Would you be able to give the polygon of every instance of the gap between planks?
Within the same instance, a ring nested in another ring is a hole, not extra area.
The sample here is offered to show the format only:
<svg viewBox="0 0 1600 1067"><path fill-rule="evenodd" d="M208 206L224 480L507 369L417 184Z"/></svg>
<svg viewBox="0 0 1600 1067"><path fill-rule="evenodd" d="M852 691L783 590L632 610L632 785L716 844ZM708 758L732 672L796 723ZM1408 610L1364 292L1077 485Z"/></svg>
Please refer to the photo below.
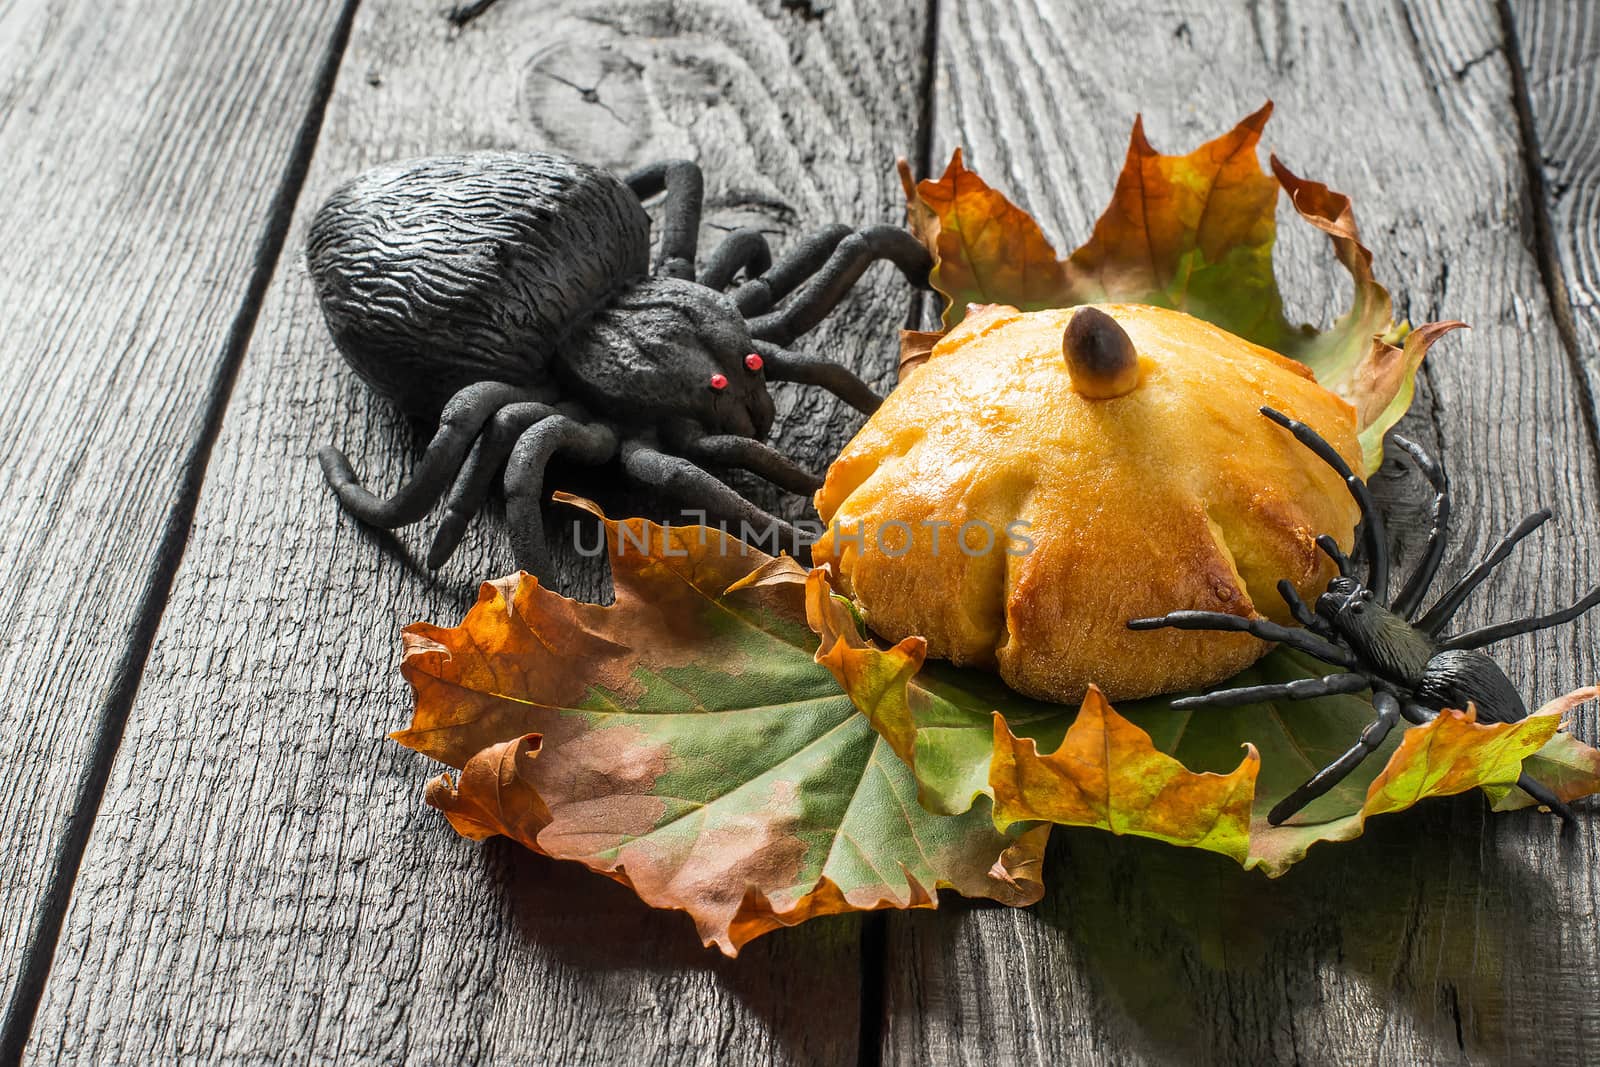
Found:
<svg viewBox="0 0 1600 1067"><path fill-rule="evenodd" d="M1582 401L1581 407L1591 454L1600 464L1600 429L1597 425L1596 397L1583 362L1577 328L1571 305L1571 288L1561 264L1550 209L1550 192L1545 178L1543 158L1522 49L1514 15L1509 0L1495 0L1502 33L1502 45L1510 71L1512 97L1531 207L1530 216L1533 231L1529 236L1554 323Z"/></svg>
<svg viewBox="0 0 1600 1067"><path fill-rule="evenodd" d="M265 227L257 241L249 281L205 395L203 423L186 453L176 495L168 512L130 640L116 669L114 685L92 722L95 735L65 829L54 845L49 881L23 949L18 979L0 1025L0 1067L20 1064L49 972L77 874L148 658L183 555L210 456L261 307L288 237L292 215L309 167L360 0L346 0L318 70L310 104L280 176Z"/></svg>

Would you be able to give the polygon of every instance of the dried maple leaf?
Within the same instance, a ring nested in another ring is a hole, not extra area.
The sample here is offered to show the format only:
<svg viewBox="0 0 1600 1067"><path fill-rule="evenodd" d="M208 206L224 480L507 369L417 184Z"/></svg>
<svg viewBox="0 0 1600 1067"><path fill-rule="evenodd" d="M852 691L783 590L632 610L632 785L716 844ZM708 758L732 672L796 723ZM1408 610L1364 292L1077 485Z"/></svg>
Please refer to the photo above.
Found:
<svg viewBox="0 0 1600 1067"><path fill-rule="evenodd" d="M958 147L941 178L913 184L908 166L901 160L900 175L907 194L910 226L936 258L929 282L948 298L943 324L947 329L960 321L968 304L1003 303L1027 310L1062 306L1069 301L1065 269L1034 218L965 167Z"/></svg>
<svg viewBox="0 0 1600 1067"><path fill-rule="evenodd" d="M1523 771L1553 790L1559 799L1569 802L1597 791L1596 783L1600 781L1600 751L1584 743L1565 730L1557 733L1538 752L1524 760ZM1513 810L1533 806L1538 802L1515 786L1498 785L1486 788L1497 811ZM1551 710L1564 711L1564 707L1585 698L1593 699L1595 691L1591 689L1578 691L1563 698Z"/></svg>
<svg viewBox="0 0 1600 1067"><path fill-rule="evenodd" d="M1191 711L1174 710L1165 697L1129 702L1116 710L1092 693L1078 712L1015 695L984 673L924 661L922 641L911 637L886 650L864 639L851 608L815 574L807 590L808 619L821 640L817 660L828 667L870 721L914 770L923 804L939 812L967 811L976 796L992 797L1000 824L1036 819L1129 832L1221 852L1276 877L1302 858L1311 844L1359 837L1369 816L1402 810L1423 799L1482 787L1500 809L1531 802L1511 784L1524 769L1552 787L1565 801L1600 791L1600 753L1557 730L1560 714L1596 693L1587 688L1557 699L1517 724L1478 724L1469 713L1446 711L1428 724L1393 733L1377 754L1285 826L1269 826L1265 812L1345 749L1374 715L1370 703L1358 695ZM1246 685L1318 677L1326 667L1299 653L1280 648L1229 684ZM1244 762L1238 759L1242 745L1252 746ZM1106 782L1120 775L1122 792Z"/></svg>
<svg viewBox="0 0 1600 1067"><path fill-rule="evenodd" d="M1017 822L1042 820L1055 824L1104 828L1116 833L1151 837L1181 846L1201 848L1243 860L1249 853L1252 804L1260 760L1253 746L1245 744L1246 754L1236 769L1225 774L1189 771L1182 762L1155 749L1150 735L1117 713L1097 688L1090 688L1060 746L1044 755L1034 739L1013 736L1003 715L994 712L994 753L990 768L990 785L994 798L996 824L1003 828Z"/></svg>
<svg viewBox="0 0 1600 1067"><path fill-rule="evenodd" d="M1309 806L1306 814L1276 828L1260 820L1253 828L1249 866L1259 866L1272 877L1281 874L1317 842L1349 840L1360 835L1369 816L1404 810L1424 798L1457 794L1481 787L1492 796L1509 790L1527 762L1556 740L1562 714L1574 705L1596 697L1595 689L1581 689L1551 702L1517 723L1477 723L1474 711L1444 710L1427 723L1407 729L1386 763L1366 788L1360 806L1346 814L1335 814ZM1600 791L1600 779L1592 776L1583 787L1570 778L1565 784L1571 797Z"/></svg>
<svg viewBox="0 0 1600 1067"><path fill-rule="evenodd" d="M1095 225L1090 239L1069 257L1071 303L1141 302L1183 310L1263 345L1288 333L1270 256L1275 239L1276 181L1261 171L1255 155L1260 133L1272 110L1269 103L1227 133L1182 157L1156 154L1143 132L1142 118L1136 118L1125 162L1110 204Z"/></svg>
<svg viewBox="0 0 1600 1067"><path fill-rule="evenodd" d="M1143 303L1179 309L1309 365L1323 385L1355 405L1369 473L1381 463L1383 434L1404 414L1413 396L1415 374L1429 345L1461 322L1434 323L1414 330L1392 320L1392 298L1373 277L1371 252L1360 242L1350 199L1319 183L1298 178L1274 157L1271 175L1261 169L1256 153L1271 107L1270 102L1223 135L1182 156L1156 153L1136 118L1126 158L1110 203L1086 242L1062 262L1032 217L965 167L958 149L943 177L912 183L903 167L910 224L936 257L931 282L946 298L945 328L960 321L970 303L1010 304L1026 310L1107 301ZM1287 322L1272 265L1278 189L1283 188L1299 216L1327 234L1336 257L1353 278L1353 306L1325 332Z"/></svg>
<svg viewBox="0 0 1600 1067"><path fill-rule="evenodd" d="M789 559L774 560L715 530L670 528L632 520L607 524L616 601L608 608L564 599L525 574L486 584L460 627L408 626L403 671L416 692L415 720L395 740L462 770L431 785L427 796L466 837L505 835L549 856L580 862L631 886L647 904L689 912L703 940L731 955L754 936L816 916L885 907L934 907L938 887L1018 905L1031 903L1043 893L1038 872L1047 827L1013 838L998 832L985 811L952 817L932 814L916 803L914 777L812 656L816 641L804 622L804 573Z"/></svg>
<svg viewBox="0 0 1600 1067"><path fill-rule="evenodd" d="M993 798L996 825L1039 820L1062 825L1091 826L1220 852L1243 862L1246 856L1258 758L1247 745L1244 759L1228 774L1195 773L1154 747L1150 735L1118 714L1096 689L1089 693L1075 716L1063 707L1018 697L983 675L947 667L945 672L978 688L978 694L924 672L925 642L913 636L884 651L864 640L846 600L833 594L822 571L815 571L807 584L807 616L821 640L816 659L829 668L872 724L916 774L922 802L940 812L968 811L979 794Z"/></svg>

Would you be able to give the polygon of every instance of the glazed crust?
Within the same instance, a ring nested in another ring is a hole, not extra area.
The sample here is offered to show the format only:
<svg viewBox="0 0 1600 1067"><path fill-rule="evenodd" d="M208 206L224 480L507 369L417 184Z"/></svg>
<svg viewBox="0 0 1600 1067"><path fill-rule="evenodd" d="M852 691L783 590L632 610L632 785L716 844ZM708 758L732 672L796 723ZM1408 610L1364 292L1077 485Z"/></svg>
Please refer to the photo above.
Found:
<svg viewBox="0 0 1600 1067"><path fill-rule="evenodd" d="M1275 587L1285 577L1308 599L1320 593L1334 572L1313 541L1328 532L1348 551L1359 514L1339 477L1258 410L1267 404L1314 426L1356 469L1361 468L1354 409L1318 385L1303 366L1181 312L1138 305L1099 305L1126 331L1139 355L1140 384L1125 396L1096 401L1074 392L1060 346L1072 309L1032 312L996 306L972 312L893 393L832 466L814 502L828 530L813 551L858 603L873 630L889 641L922 634L933 656L997 670L1014 689L1043 698L1075 703L1092 681L1114 700L1206 686L1236 674L1270 647L1248 635L1172 630L1129 632L1126 620L1188 608L1292 621Z"/></svg>

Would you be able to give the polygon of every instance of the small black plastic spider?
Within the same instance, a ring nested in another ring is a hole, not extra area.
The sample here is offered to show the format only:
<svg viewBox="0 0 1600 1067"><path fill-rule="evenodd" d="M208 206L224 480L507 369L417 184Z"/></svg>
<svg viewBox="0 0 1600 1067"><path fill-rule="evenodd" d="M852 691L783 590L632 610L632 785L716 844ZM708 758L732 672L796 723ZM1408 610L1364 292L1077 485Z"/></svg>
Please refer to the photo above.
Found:
<svg viewBox="0 0 1600 1067"><path fill-rule="evenodd" d="M346 510L368 524L390 528L417 522L449 490L445 513L427 558L433 568L449 558L501 472L517 566L538 575L547 555L540 513L547 464L558 454L593 465L620 457L623 475L766 535L798 543L795 531L701 467L745 468L792 492L811 493L821 479L764 443L775 413L768 380L818 385L869 414L881 399L845 366L783 348L823 320L874 260L890 259L914 284L925 287L932 257L917 239L900 227L824 227L775 262L761 232L735 230L696 268L703 181L697 164L678 160L647 167L623 179L568 157L546 152L490 152L406 161L375 168L335 190L311 224L306 259L325 318L340 352L366 382L414 417L438 421L438 429L408 484L384 500L363 489L345 456L330 445L318 454L327 480ZM660 240L654 270L650 261L650 221L640 202L664 191Z"/></svg>
<svg viewBox="0 0 1600 1067"><path fill-rule="evenodd" d="M1288 580L1278 582L1278 591L1303 629L1220 612L1188 610L1128 622L1135 631L1163 628L1243 632L1294 648L1344 670L1318 678L1221 690L1173 700L1174 708L1223 708L1276 699L1300 700L1371 690L1376 717L1350 749L1277 804L1267 816L1271 825L1281 824L1341 781L1381 745L1401 717L1414 724L1426 722L1444 708L1476 707L1479 722L1512 722L1527 717L1528 707L1497 664L1478 649L1513 636L1537 631L1573 620L1600 602L1600 585L1563 611L1485 627L1447 637L1439 635L1471 592L1509 555L1514 546L1552 516L1547 508L1532 513L1501 539L1481 562L1446 591L1428 611L1417 614L1442 559L1450 507L1449 489L1443 469L1418 445L1397 435L1392 438L1434 488L1429 536L1424 557L1392 604L1385 608L1390 570L1384 525L1365 484L1331 446L1309 426L1266 406L1260 412L1286 429L1343 477L1361 512L1368 567L1365 583L1355 576L1352 562L1325 533L1316 542L1340 570L1311 611ZM1570 820L1572 811L1546 787L1524 773L1516 784L1543 806Z"/></svg>

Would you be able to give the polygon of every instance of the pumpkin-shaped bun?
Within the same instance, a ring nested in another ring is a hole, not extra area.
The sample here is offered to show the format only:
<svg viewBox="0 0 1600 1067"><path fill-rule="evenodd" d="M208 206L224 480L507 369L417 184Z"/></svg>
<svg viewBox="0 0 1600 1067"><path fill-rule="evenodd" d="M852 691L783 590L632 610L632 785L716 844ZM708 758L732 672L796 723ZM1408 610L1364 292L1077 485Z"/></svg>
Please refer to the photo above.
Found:
<svg viewBox="0 0 1600 1067"><path fill-rule="evenodd" d="M1264 404L1310 424L1359 470L1355 415L1351 405L1319 386L1303 366L1184 313L1140 305L1100 305L1101 318L1067 329L1080 308L1023 313L1008 307L974 309L897 388L833 464L814 502L828 529L813 551L817 563L829 563L876 633L890 640L922 634L933 656L997 670L1012 688L1037 697L1075 703L1093 682L1115 699L1207 686L1243 670L1270 647L1249 635L1170 630L1130 632L1126 620L1198 608L1293 622L1275 587L1285 577L1308 599L1320 593L1334 572L1313 541L1327 532L1348 552L1359 514L1341 479L1290 434L1259 413ZM1118 326L1132 345L1089 344L1090 353L1136 359L1138 373L1086 364L1112 385L1096 390L1082 360L1070 367L1073 338L1116 334Z"/></svg>

